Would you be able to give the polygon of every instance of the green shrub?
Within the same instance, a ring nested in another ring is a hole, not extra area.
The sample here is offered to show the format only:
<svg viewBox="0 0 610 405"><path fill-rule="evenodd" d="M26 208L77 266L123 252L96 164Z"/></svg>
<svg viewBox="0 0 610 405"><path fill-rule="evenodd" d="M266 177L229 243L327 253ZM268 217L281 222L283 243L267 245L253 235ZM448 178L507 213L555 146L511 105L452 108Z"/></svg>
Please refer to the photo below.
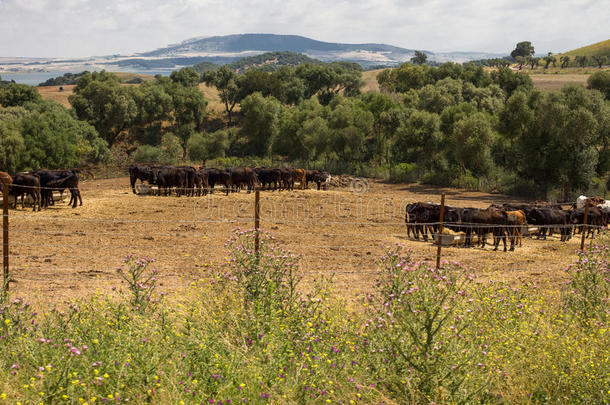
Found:
<svg viewBox="0 0 610 405"><path fill-rule="evenodd" d="M160 147L148 145L140 145L136 150L133 155L133 160L138 163L153 163L162 161L163 151Z"/></svg>
<svg viewBox="0 0 610 405"><path fill-rule="evenodd" d="M479 189L479 180L475 177L468 171L466 173L462 174L455 178L451 182L451 186L465 189L474 191Z"/></svg>
<svg viewBox="0 0 610 405"><path fill-rule="evenodd" d="M399 182L412 183L417 181L419 176L419 166L415 163L400 163L390 167L389 176L389 181L394 182Z"/></svg>
<svg viewBox="0 0 610 405"><path fill-rule="evenodd" d="M566 269L570 276L570 280L564 298L565 309L585 325L593 323L607 324L610 314L610 247L610 239L607 233L602 236L601 242L591 243L584 252L579 253L578 261Z"/></svg>
<svg viewBox="0 0 610 405"><path fill-rule="evenodd" d="M445 264L437 270L428 264L414 261L408 252L403 253L401 248L389 249L379 263L381 275L375 293L366 300L366 317L365 326L369 366L374 375L386 389L404 400L408 398L417 403L437 402L448 403L466 402L486 386L485 373L473 373L473 369L487 367L480 341L475 332L476 312L469 291L473 276L457 266Z"/></svg>

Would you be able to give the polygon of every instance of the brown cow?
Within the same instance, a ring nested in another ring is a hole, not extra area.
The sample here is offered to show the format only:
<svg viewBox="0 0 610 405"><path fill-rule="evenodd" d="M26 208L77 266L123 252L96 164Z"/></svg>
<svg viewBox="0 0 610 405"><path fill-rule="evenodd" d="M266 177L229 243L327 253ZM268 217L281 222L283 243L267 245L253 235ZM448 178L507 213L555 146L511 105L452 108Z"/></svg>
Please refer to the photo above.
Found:
<svg viewBox="0 0 610 405"><path fill-rule="evenodd" d="M0 190L3 190L2 186L5 182L6 183L10 186L13 182L13 180L11 176L8 173L0 171Z"/></svg>
<svg viewBox="0 0 610 405"><path fill-rule="evenodd" d="M306 185L306 173L304 169L295 169L295 172L294 181L300 183L300 187L301 189L305 189Z"/></svg>
<svg viewBox="0 0 610 405"><path fill-rule="evenodd" d="M517 210L515 211L506 211L507 217L507 222L509 226L507 230L510 238L511 246L510 250L513 251L517 241L519 243L519 247L522 247L522 227L527 223L525 211L521 210Z"/></svg>

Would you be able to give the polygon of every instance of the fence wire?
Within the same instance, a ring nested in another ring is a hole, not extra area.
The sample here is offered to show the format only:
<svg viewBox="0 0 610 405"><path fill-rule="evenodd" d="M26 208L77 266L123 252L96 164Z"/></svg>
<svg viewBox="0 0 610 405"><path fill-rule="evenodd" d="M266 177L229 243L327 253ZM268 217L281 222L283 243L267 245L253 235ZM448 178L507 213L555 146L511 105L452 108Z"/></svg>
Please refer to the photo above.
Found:
<svg viewBox="0 0 610 405"><path fill-rule="evenodd" d="M208 262L217 267L226 263L225 256L229 255L226 242L232 235L232 228L252 229L254 225L254 193L249 200L238 200L221 196L194 197L187 199L194 206L179 209L193 209L193 218L168 218L169 214L162 218L104 217L96 218L90 217L60 216L61 206L48 210L43 215L26 211L10 211L10 219L12 279L18 283L31 281L45 283L54 282L56 275L61 273L61 280L79 282L96 277L109 280L119 279L112 268L113 261L118 265L123 255L132 252L155 257L164 271L158 275L165 280L205 271ZM262 230L271 232L275 238L301 258L301 270L304 275L337 274L348 280L360 276L369 277L379 273L374 263L383 252L384 240L390 239L400 243L418 241L405 235L407 228L420 227L432 232L432 242L419 242L410 254L415 261L431 262L435 260L437 246L434 242L438 234L435 229L441 225L446 228L472 232L534 228L538 230L561 229L583 229L585 224L512 225L430 221L421 223L404 222L404 205L398 208L396 200L383 202L395 204L389 209L354 217L361 202L346 198L339 201L340 207L319 209L315 204L307 205L312 209L303 211L277 210L266 216L264 207L261 211ZM215 208L212 203L221 204L224 216L206 218ZM444 257L454 259L462 254L457 250L445 250ZM300 197L282 191L282 196L298 205ZM599 225L586 225L586 230L597 231L606 227ZM315 232L315 242L302 242L304 235L312 236ZM176 230L155 229L175 224ZM268 202L261 201L261 209ZM189 230L180 227L193 226ZM41 189L58 190L50 187ZM301 214L304 218L294 219Z"/></svg>

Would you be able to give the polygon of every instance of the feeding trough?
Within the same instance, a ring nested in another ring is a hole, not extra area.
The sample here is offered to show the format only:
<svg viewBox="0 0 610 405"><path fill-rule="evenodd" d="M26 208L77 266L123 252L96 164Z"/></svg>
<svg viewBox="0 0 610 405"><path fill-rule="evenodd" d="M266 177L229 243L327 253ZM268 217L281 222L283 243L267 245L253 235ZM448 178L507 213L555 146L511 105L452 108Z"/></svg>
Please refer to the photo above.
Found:
<svg viewBox="0 0 610 405"><path fill-rule="evenodd" d="M154 194L154 190L153 189L150 185L144 184L137 184L136 187L137 193L140 195L150 195Z"/></svg>
<svg viewBox="0 0 610 405"><path fill-rule="evenodd" d="M451 246L456 244L456 238L460 235L447 234L445 233L439 234L438 233L433 235L434 237L434 241L436 245L447 246Z"/></svg>
<svg viewBox="0 0 610 405"><path fill-rule="evenodd" d="M53 192L53 197L54 201L63 201L63 197L67 194L69 197L70 193L65 193L62 195L58 192ZM28 194L24 194L24 203L27 205L32 205L33 201L32 197ZM12 207L15 201L15 197L13 195L9 195L8 201L10 206ZM0 196L0 205L3 204L3 198L1 193ZM18 204L22 203L21 202L21 198L18 199Z"/></svg>

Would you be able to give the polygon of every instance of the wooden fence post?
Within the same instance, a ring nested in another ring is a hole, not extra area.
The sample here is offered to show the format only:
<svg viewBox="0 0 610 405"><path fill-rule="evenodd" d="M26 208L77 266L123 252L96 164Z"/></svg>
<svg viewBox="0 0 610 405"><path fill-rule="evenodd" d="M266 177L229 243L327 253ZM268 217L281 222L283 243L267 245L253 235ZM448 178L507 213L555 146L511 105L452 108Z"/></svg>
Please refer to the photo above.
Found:
<svg viewBox="0 0 610 405"><path fill-rule="evenodd" d="M441 197L441 202L439 220L438 232L437 241L437 247L436 268L439 269L440 267L441 258L442 242L443 223L444 219L445 197L444 192Z"/></svg>
<svg viewBox="0 0 610 405"><path fill-rule="evenodd" d="M579 250L584 251L585 240L587 229L588 231L588 225L587 227L588 221L589 203L587 200L585 203L584 220L584 224L582 229L581 246Z"/></svg>
<svg viewBox="0 0 610 405"><path fill-rule="evenodd" d="M255 210L254 214L255 224L255 251L257 254L259 253L260 245L259 229L260 223L260 191L258 187L255 190Z"/></svg>
<svg viewBox="0 0 610 405"><path fill-rule="evenodd" d="M3 292L6 294L9 288L10 275L9 270L9 218L8 214L9 200L9 186L7 181L3 181L3 226Z"/></svg>

